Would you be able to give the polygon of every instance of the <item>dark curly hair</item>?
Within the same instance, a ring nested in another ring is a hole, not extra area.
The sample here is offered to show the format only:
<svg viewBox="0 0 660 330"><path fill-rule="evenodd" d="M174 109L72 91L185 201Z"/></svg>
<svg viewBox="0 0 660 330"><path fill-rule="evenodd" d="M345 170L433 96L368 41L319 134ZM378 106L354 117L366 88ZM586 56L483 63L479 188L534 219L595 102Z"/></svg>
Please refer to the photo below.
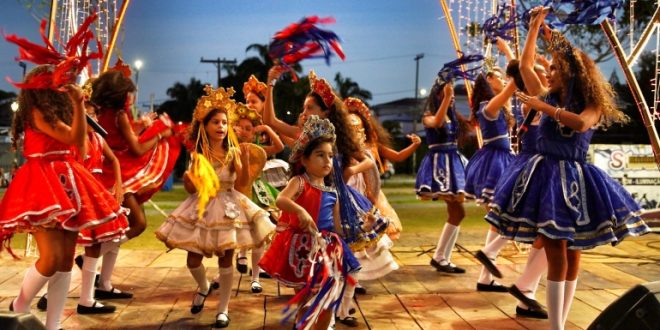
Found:
<svg viewBox="0 0 660 330"><path fill-rule="evenodd" d="M126 77L119 71L112 70L110 71L106 71L93 81L92 88L91 102L103 109L107 109L120 110L124 108L128 94L137 90L131 79Z"/></svg>
<svg viewBox="0 0 660 330"><path fill-rule="evenodd" d="M12 127L12 147L16 149L21 135L25 130L26 127L34 128L33 110L38 109L47 123L54 127L55 123L59 120L70 126L72 119L73 108L69 96L65 93L50 89L21 89L18 98L19 109L14 116ZM53 65L39 65L32 69L24 79L27 81L36 75L55 69Z"/></svg>
<svg viewBox="0 0 660 330"><path fill-rule="evenodd" d="M326 118L335 126L335 133L338 138L336 140L336 146L338 153L342 154L342 167L350 166L351 160L359 158L361 151L353 130L350 127L348 117L348 113L341 99L335 97L333 104L329 107L325 105L321 96L311 91L306 97L312 97L322 110L327 113Z"/></svg>

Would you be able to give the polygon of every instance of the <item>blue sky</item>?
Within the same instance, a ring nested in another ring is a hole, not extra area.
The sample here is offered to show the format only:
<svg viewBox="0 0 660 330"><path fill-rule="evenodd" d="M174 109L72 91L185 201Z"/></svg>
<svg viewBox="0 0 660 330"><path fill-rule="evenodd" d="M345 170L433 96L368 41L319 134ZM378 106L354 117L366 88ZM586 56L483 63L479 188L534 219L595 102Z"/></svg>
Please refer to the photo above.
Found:
<svg viewBox="0 0 660 330"><path fill-rule="evenodd" d="M216 68L211 64L200 63L200 58L224 58L242 60L255 54L245 52L246 47L253 43L267 44L275 32L307 15L333 16L338 23L325 27L339 34L347 58L344 63L335 57L329 67L321 60L308 60L301 62L305 71L313 69L321 76L331 80L338 71L345 77L349 77L374 94L372 105L414 95L415 77L415 54L424 53L425 57L419 63L419 88L429 88L442 64L456 58L440 5L437 0L323 1L315 0L245 1L175 0L162 1L150 0L132 0L124 22L125 32L118 43L125 61L132 62L140 58L144 63L139 78L139 103L148 102L150 94L154 94L157 103L167 100L166 89L178 81L186 83L194 76L204 82L215 83L217 79ZM38 23L18 1L4 0L0 14L0 28L6 33L15 33L35 41L38 37ZM17 53L16 46L0 41L0 75L20 79L21 69L13 59ZM2 78L0 90L16 90ZM611 65L603 69L608 76L612 69Z"/></svg>

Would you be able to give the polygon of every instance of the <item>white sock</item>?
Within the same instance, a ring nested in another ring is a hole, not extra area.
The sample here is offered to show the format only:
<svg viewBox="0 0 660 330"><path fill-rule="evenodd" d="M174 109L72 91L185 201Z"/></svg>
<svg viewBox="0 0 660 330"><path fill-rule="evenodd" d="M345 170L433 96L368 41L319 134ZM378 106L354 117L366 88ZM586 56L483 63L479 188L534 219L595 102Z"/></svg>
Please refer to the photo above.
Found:
<svg viewBox="0 0 660 330"><path fill-rule="evenodd" d="M96 275L96 269L98 261L98 258L83 256L82 279L80 295L79 302L80 305L88 307L92 307L94 303L94 282Z"/></svg>
<svg viewBox="0 0 660 330"><path fill-rule="evenodd" d="M350 316L349 311L352 306L353 308L353 299L355 292L356 285L352 285L346 282L346 286L344 290L344 295L342 296L342 300L338 308L336 313L338 318L344 319L349 316Z"/></svg>
<svg viewBox="0 0 660 330"><path fill-rule="evenodd" d="M452 249L454 245L449 245L452 241L453 234L457 232L459 227L453 225L449 223L445 223L443 230L439 238L435 252L433 258L434 259L439 262L444 261L449 262L445 257L445 251L448 249Z"/></svg>
<svg viewBox="0 0 660 330"><path fill-rule="evenodd" d="M109 241L101 244L100 253L99 255L102 256L106 254L108 252L114 250L114 249L119 247L120 243L119 242Z"/></svg>
<svg viewBox="0 0 660 330"><path fill-rule="evenodd" d="M37 270L34 264L27 269L21 288L18 295L13 302L13 310L18 313L30 313L30 306L33 299L36 295L49 280L52 276L48 277L44 276Z"/></svg>
<svg viewBox="0 0 660 330"><path fill-rule="evenodd" d="M109 291L113 288L111 280L113 272L118 255L119 245L115 243L113 249L107 250L103 256L101 273L100 278L100 289L105 291Z"/></svg>
<svg viewBox="0 0 660 330"><path fill-rule="evenodd" d="M256 281L259 282L259 278L260 268L258 264L264 252L264 248L262 247L260 248L253 248L251 257L252 257L251 261L252 271L252 281Z"/></svg>
<svg viewBox="0 0 660 330"><path fill-rule="evenodd" d="M521 275L515 283L516 287L526 296L531 299L535 299L535 294L539 284L540 279L542 275L547 269L547 261L544 248L539 249L532 247L530 250L525 268ZM519 307L528 309L529 307L520 302L518 304Z"/></svg>
<svg viewBox="0 0 660 330"><path fill-rule="evenodd" d="M199 264L201 265L195 268L188 268L188 269L198 285L198 292L206 294L208 292L209 288L209 283L206 277L206 272L205 268L203 264Z"/></svg>
<svg viewBox="0 0 660 330"><path fill-rule="evenodd" d="M449 240L445 246L444 250L443 255L445 259L448 263L451 263L451 255L457 241L460 229L460 226L455 226L455 228L452 235Z"/></svg>
<svg viewBox="0 0 660 330"><path fill-rule="evenodd" d="M563 330L563 323L562 321L563 317L564 297L565 285L565 281L555 281L547 280L546 297L546 301L548 312L548 319L550 323L552 330Z"/></svg>
<svg viewBox="0 0 660 330"><path fill-rule="evenodd" d="M65 305L71 278L71 272L60 272L58 271L52 276L48 282L48 294L49 292L46 323L46 328L49 330L57 330L61 328L60 323L61 318Z"/></svg>
<svg viewBox="0 0 660 330"><path fill-rule="evenodd" d="M575 293L577 284L577 277L574 281L566 281L565 283L563 308L562 311L562 327L566 323L570 310Z"/></svg>
<svg viewBox="0 0 660 330"><path fill-rule="evenodd" d="M219 294L219 301L218 306L217 313L228 313L228 306L232 288L233 276L233 270L232 266L227 268L219 268L219 281L220 285Z"/></svg>

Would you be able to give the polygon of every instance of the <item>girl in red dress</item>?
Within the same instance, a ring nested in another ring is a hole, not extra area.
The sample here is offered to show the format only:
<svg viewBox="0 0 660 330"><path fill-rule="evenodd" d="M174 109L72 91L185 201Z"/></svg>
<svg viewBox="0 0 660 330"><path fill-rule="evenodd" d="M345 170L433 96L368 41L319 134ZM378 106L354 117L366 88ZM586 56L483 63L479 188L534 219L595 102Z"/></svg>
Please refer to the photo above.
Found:
<svg viewBox="0 0 660 330"><path fill-rule="evenodd" d="M115 219L122 210L113 196L75 159L76 148L81 148L85 142L86 125L82 90L74 85L66 85L58 90L49 88L33 89L22 89L18 98L19 108L15 115L12 132L14 146L22 134L24 134L24 155L27 161L18 171L0 203L0 229L13 232L31 232L35 237L40 256L35 265L28 269L19 294L10 304L10 310L24 313L30 311L31 301L39 290L48 282L50 297L47 312L46 325L48 329L58 329L69 286L78 231L85 228L92 228ZM35 81L35 77L44 77L54 72L55 65L39 65L26 76L26 86Z"/></svg>
<svg viewBox="0 0 660 330"><path fill-rule="evenodd" d="M128 216L130 228L126 233L128 240L142 233L146 227L146 217L141 205L157 192L171 172L177 157L180 144L172 135L172 129L166 128L152 137L138 136L133 129L133 121L129 110L132 103L133 93L136 89L127 72L120 65L119 69L110 70L100 75L92 84L91 102L99 108L98 123L107 131L106 142L121 164L121 176L124 199L123 206L131 210ZM120 242L108 242L108 245L115 244L104 256L103 265L99 287L96 291L96 297L101 299L128 298L132 296L113 287L111 283L111 274L118 252ZM106 159L103 164L102 181L106 187L114 184L116 179L112 164Z"/></svg>

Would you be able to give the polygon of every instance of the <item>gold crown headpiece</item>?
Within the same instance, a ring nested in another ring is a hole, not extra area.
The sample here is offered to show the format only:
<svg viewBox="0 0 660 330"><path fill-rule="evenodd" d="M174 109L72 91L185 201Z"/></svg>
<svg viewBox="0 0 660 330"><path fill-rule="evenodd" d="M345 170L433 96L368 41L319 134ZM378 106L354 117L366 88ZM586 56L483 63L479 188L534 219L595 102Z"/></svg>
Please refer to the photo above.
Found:
<svg viewBox="0 0 660 330"><path fill-rule="evenodd" d="M363 117L366 119L370 119L371 115L371 113L369 109L365 103L361 100L357 98L351 97L349 97L344 100L344 103L349 112L354 113L358 113Z"/></svg>
<svg viewBox="0 0 660 330"><path fill-rule="evenodd" d="M318 78L313 70L309 73L309 79L311 90L315 93L319 95L322 99L326 107L330 107L334 103L335 95L330 85L326 80L322 78Z"/></svg>
<svg viewBox="0 0 660 330"><path fill-rule="evenodd" d="M550 39L549 44L549 51L557 51L561 52L566 53L572 52L573 48L571 44L563 34L556 30L552 30Z"/></svg>
<svg viewBox="0 0 660 330"><path fill-rule="evenodd" d="M92 85L95 78L91 78L91 76L84 84L82 87L82 91L84 100L86 101L90 101L93 91Z"/></svg>
<svg viewBox="0 0 660 330"><path fill-rule="evenodd" d="M497 59L493 56L488 56L484 58L484 60L483 64L484 72L487 74L493 71L493 70L497 65L496 66Z"/></svg>
<svg viewBox="0 0 660 330"><path fill-rule="evenodd" d="M243 88L243 92L244 98L247 98L247 95L252 92L253 93L260 95L265 98L265 94L267 87L268 86L264 83L259 81L255 76L256 75L251 75L248 80L244 83Z"/></svg>
<svg viewBox="0 0 660 330"><path fill-rule="evenodd" d="M213 89L210 85L206 85L204 88L205 95L201 97L198 101L193 114L193 119L202 122L211 110L216 109L225 111L228 115L234 111L237 107L237 103L231 98L236 91L232 88L227 89L220 87L217 89Z"/></svg>
<svg viewBox="0 0 660 330"><path fill-rule="evenodd" d="M236 106L233 111L228 114L229 123L232 125L237 122L241 119L246 119L251 121L254 126L261 124L261 116L254 110L250 108L245 104L238 102Z"/></svg>
<svg viewBox="0 0 660 330"><path fill-rule="evenodd" d="M310 141L314 140L321 137L331 139L333 145L336 138L334 125L327 119L322 119L316 115L311 115L304 124L303 130L299 138L294 143L289 161L292 163L299 161L302 156L303 151Z"/></svg>

